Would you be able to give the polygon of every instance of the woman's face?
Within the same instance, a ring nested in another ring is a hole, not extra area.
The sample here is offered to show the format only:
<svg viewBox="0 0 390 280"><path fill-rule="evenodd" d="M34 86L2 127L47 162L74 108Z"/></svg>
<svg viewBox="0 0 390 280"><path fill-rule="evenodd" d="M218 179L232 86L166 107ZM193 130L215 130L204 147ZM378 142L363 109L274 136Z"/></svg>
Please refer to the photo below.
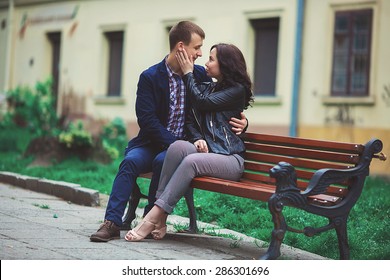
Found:
<svg viewBox="0 0 390 280"><path fill-rule="evenodd" d="M219 81L221 81L222 77L222 75L219 68L219 64L217 58L217 50L218 49L214 48L210 51L209 59L206 63L205 65L206 67L206 71L208 76L216 79Z"/></svg>

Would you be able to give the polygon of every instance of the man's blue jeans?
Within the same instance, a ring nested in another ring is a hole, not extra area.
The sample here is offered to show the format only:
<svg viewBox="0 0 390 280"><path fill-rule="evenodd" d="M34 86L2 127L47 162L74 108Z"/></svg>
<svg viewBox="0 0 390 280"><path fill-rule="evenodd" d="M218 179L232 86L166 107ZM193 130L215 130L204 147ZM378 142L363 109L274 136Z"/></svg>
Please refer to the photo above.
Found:
<svg viewBox="0 0 390 280"><path fill-rule="evenodd" d="M146 207L150 209L153 207L162 167L166 152L166 150L162 151L159 149L154 148L149 145L147 146L133 148L125 151L125 155L119 167L119 169L113 183L112 189L107 206L105 215L105 219L113 222L118 226L122 226L122 219L127 203L135 185L137 177L142 173L153 172L153 176L151 180L148 197L149 205Z"/></svg>

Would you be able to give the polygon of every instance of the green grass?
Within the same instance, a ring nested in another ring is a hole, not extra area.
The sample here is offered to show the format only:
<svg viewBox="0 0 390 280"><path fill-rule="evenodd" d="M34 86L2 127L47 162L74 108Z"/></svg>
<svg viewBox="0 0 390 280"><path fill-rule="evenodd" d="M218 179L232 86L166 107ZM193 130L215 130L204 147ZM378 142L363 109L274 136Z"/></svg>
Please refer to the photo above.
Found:
<svg viewBox="0 0 390 280"><path fill-rule="evenodd" d="M10 152L0 153L1 158L0 161L0 170L13 172L35 177L64 181L79 184L87 188L95 189L104 194L109 194L111 190L111 185L119 165L119 160L113 162L107 165L101 164L91 161L82 161L77 158L73 158L54 165L49 167L27 167L33 162L33 158L24 158L16 153Z"/></svg>
<svg viewBox="0 0 390 280"><path fill-rule="evenodd" d="M348 225L348 231L351 254L351 259L359 260L390 259L390 182L382 178L368 177L362 195L350 214ZM194 193L194 200L199 221L217 224L223 228L227 228L266 241L270 241L270 234L273 228L271 217L266 203L196 189ZM106 165L88 161L82 161L76 158L70 159L50 167L28 167L34 158L22 158L18 152L0 151L0 170L14 172L30 176L70 182L80 184L85 187L97 190L105 195L110 193L113 180L119 165L120 159ZM288 232L284 240L284 244L298 248L333 259L339 259L337 239L335 232L332 230L310 238L300 234ZM290 226L301 229L305 226L317 226L327 224L327 219L296 209L286 207L283 212ZM183 198L175 209L174 215L188 216L187 207ZM145 194L150 181L143 179L138 179L141 188ZM141 206L145 206L145 201L142 201Z"/></svg>

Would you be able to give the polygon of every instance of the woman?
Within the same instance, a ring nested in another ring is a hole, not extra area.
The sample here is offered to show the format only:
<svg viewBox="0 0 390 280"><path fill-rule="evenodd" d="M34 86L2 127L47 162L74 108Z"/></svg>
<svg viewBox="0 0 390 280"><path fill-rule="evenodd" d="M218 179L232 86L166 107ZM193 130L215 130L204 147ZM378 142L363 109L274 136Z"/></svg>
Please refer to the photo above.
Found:
<svg viewBox="0 0 390 280"><path fill-rule="evenodd" d="M182 71L182 78L185 84L189 103L191 107L186 118L186 141L180 140L173 143L168 149L162 170L155 205L138 226L128 232L124 238L128 241L140 241L151 233L154 239L162 239L166 232L166 221L168 214L172 213L176 204L189 188L193 178L197 176L210 176L230 180L239 180L244 169L244 161L243 156L245 149L243 141L230 129L229 120L233 117L239 118L242 111L248 107L253 98L251 88L252 84L247 72L245 60L240 50L232 44L218 44L211 47L209 59L206 65L206 71L209 76L217 80L216 82L197 84L194 79L193 72L193 59L183 50L179 50L176 56Z"/></svg>

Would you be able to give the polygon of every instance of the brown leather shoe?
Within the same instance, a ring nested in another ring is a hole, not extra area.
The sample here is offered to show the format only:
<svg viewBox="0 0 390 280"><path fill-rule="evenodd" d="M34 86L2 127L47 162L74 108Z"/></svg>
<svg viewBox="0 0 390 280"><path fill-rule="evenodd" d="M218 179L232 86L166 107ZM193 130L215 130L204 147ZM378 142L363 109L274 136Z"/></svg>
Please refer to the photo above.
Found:
<svg viewBox="0 0 390 280"><path fill-rule="evenodd" d="M106 220L105 221L100 227L97 232L93 234L89 237L92 242L107 242L110 240L115 239L119 239L120 237L120 227L116 226L113 222Z"/></svg>

